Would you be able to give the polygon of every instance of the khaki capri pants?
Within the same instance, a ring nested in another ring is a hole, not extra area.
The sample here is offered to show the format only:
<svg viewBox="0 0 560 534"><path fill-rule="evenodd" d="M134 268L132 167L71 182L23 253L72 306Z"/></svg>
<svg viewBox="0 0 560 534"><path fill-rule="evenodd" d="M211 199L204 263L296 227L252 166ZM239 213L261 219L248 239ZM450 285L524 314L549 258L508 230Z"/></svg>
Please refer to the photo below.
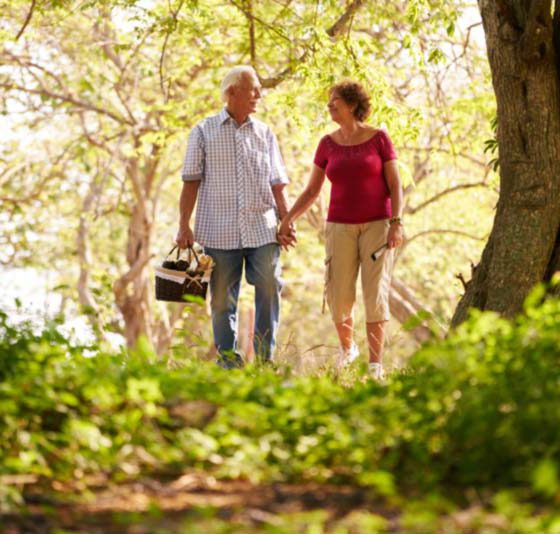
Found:
<svg viewBox="0 0 560 534"><path fill-rule="evenodd" d="M367 323L388 321L390 317L389 306L389 293L393 263L394 251L385 249L375 262L371 258L371 253L387 242L387 236L390 222L386 219L360 224L350 224L327 222L326 229L325 290L325 296L334 322L339 323L353 316L353 310L356 298L356 282L359 268L361 268L362 289Z"/></svg>

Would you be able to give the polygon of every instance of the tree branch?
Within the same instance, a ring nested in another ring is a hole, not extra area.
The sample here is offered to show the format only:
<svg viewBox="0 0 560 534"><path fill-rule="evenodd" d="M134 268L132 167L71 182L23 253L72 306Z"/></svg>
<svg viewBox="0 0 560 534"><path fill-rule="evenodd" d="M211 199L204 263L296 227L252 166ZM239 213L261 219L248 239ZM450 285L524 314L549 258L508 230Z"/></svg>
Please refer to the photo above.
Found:
<svg viewBox="0 0 560 534"><path fill-rule="evenodd" d="M18 41L25 31L27 27L31 20L36 4L36 0L32 0L30 8L22 27L21 28L15 38L16 41Z"/></svg>
<svg viewBox="0 0 560 534"><path fill-rule="evenodd" d="M146 254L142 256L139 256L135 262L132 265L129 270L114 282L113 287L117 303L119 306L123 305L126 299L126 289L128 285L136 279L144 268L154 256Z"/></svg>
<svg viewBox="0 0 560 534"><path fill-rule="evenodd" d="M68 153L75 145L75 141L71 141L54 160L51 164L51 168L50 172L46 173L38 183L34 184L34 187L24 196L0 196L0 203L11 204L15 206L19 206L23 204L28 204L39 198L46 184L53 179L64 174L64 167L62 171L56 171L56 166L65 158ZM29 164L22 164L15 167L9 167L0 174L0 178L6 178L0 183L0 187L4 186L12 176L17 176L17 174L26 169L26 173L29 173ZM66 160L65 164L69 163Z"/></svg>
<svg viewBox="0 0 560 534"><path fill-rule="evenodd" d="M171 307L171 314L168 313L168 306L161 306L162 317L156 327L156 351L158 355L164 354L168 349L173 339L175 325L182 315L185 305L181 303L174 303Z"/></svg>
<svg viewBox="0 0 560 534"><path fill-rule="evenodd" d="M452 234L457 235L471 239L480 241L484 241L486 239L483 237L479 237L462 231L450 229L433 229L420 232L416 234L410 238L406 240L406 246L416 239L431 234Z"/></svg>
<svg viewBox="0 0 560 534"><path fill-rule="evenodd" d="M292 43L292 39L287 35L280 30L277 27L266 22L260 18L254 15L254 13L248 11L245 7L234 0L230 0L231 4L242 12L248 19L252 19L271 31L290 43Z"/></svg>
<svg viewBox="0 0 560 534"><path fill-rule="evenodd" d="M94 200L100 193L100 185L93 180L90 183L89 190L83 201L79 219L78 228L76 234L76 250L78 258L79 274L77 284L77 289L79 301L82 307L86 310L86 314L91 325L95 332L104 337L104 331L102 322L97 304L89 288L90 266L92 264L90 251L88 243L88 225L87 216L91 211Z"/></svg>
<svg viewBox="0 0 560 534"><path fill-rule="evenodd" d="M460 157L472 162L481 167L486 168L488 164L475 158L468 153L460 152L453 151L445 148L428 146L429 147L417 147L403 146L402 149L417 152L439 152L453 155L455 157Z"/></svg>
<svg viewBox="0 0 560 534"><path fill-rule="evenodd" d="M407 214L413 214L423 209L429 205L439 200L446 195L451 194L457 191L467 189L479 187L486 187L487 183L483 181L478 182L462 184L452 187L446 189L438 193L422 203L415 207L407 206L406 210L405 210Z"/></svg>
<svg viewBox="0 0 560 534"><path fill-rule="evenodd" d="M398 292L391 288L389 295L389 303L391 314L402 324L407 322L412 317L416 315L418 311L404 298ZM422 343L428 340L431 335L429 328L424 325L420 325L410 331L414 338L418 343Z"/></svg>
<svg viewBox="0 0 560 534"><path fill-rule="evenodd" d="M327 35L333 39L334 39L344 31L348 22L365 2L365 0L354 0L346 9L333 25L326 30ZM294 71L295 66L305 62L310 51L308 48L301 54L299 58L284 69L275 76L269 78L261 79L261 83L264 88L274 88Z"/></svg>
<svg viewBox="0 0 560 534"><path fill-rule="evenodd" d="M104 21L102 25L97 23L93 26L99 34L102 40L101 46L106 56L115 66L118 70L118 80L113 85L115 92L127 115L133 123L137 122L128 104L121 91L124 78L124 74L127 64L123 62L121 57L111 45L116 42L114 34L111 34L111 29L107 21L110 19L110 13L108 9L103 9Z"/></svg>
<svg viewBox="0 0 560 534"><path fill-rule="evenodd" d="M429 314L431 318L430 322L424 321L421 324L414 328L411 332L415 339L421 343L430 338L433 334L441 336L444 331L444 327L435 320L433 313L416 298L410 288L403 282L394 276L391 282L390 301L391 313L396 317L399 322L404 323L412 317L422 312Z"/></svg>
<svg viewBox="0 0 560 534"><path fill-rule="evenodd" d="M420 302L414 295L411 289L403 282L399 279L393 275L391 282L391 287L397 292L404 298L415 308L416 312L423 310L430 312L425 305Z"/></svg>
<svg viewBox="0 0 560 534"><path fill-rule="evenodd" d="M169 91L165 89L164 83L163 72L164 62L167 45L171 34L176 28L178 15L184 3L184 0L180 0L180 1L176 9L171 11L173 22L173 27L167 31L165 37L160 56L159 67L160 87L165 100L167 102L169 98Z"/></svg>
<svg viewBox="0 0 560 534"><path fill-rule="evenodd" d="M70 95L59 94L46 89L33 89L10 83L0 83L0 87L12 91L20 91L24 93L37 95L72 104L78 108L96 112L97 113L108 117L120 124L126 124L133 126L133 122L113 112L101 108L93 104L78 99Z"/></svg>
<svg viewBox="0 0 560 534"><path fill-rule="evenodd" d="M346 26L349 21L354 15L362 6L365 2L365 0L354 0L347 8L346 10L332 26L328 29L326 33L332 38L334 38L344 30Z"/></svg>
<svg viewBox="0 0 560 534"><path fill-rule="evenodd" d="M6 56L14 62L21 67L25 67L27 71L37 80L39 79L32 73L32 69L37 69L44 73L55 81L60 88L65 87L61 79L54 73L43 66L34 62L27 56L18 56L14 54L9 51L4 49L2 52L2 56Z"/></svg>
<svg viewBox="0 0 560 534"><path fill-rule="evenodd" d="M254 20L252 16L253 10L252 0L247 0L247 11L252 15L248 17L249 27L250 54L251 60L251 65L256 65L256 54L255 35L255 31Z"/></svg>

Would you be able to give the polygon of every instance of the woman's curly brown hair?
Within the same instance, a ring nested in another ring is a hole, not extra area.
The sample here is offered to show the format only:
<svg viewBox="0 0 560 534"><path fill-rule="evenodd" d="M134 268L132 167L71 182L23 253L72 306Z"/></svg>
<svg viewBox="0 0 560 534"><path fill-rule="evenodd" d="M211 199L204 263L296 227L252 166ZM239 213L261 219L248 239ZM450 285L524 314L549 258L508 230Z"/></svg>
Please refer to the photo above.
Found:
<svg viewBox="0 0 560 534"><path fill-rule="evenodd" d="M335 85L330 89L329 94L335 92L348 106L354 106L353 113L354 117L359 121L365 120L369 114L371 107L370 102L370 98L361 84L350 81L345 81Z"/></svg>

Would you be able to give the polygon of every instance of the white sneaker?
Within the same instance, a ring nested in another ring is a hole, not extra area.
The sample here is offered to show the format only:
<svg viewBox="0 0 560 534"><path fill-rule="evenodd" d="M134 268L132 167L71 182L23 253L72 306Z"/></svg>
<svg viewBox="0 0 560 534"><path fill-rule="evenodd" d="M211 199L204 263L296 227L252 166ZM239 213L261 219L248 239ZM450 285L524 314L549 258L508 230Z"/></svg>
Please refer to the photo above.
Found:
<svg viewBox="0 0 560 534"><path fill-rule="evenodd" d="M359 349L357 345L353 342L350 348L348 349L339 348L339 354L337 362L337 366L339 369L348 366L353 362L359 357Z"/></svg>
<svg viewBox="0 0 560 534"><path fill-rule="evenodd" d="M385 376L384 370L382 364L377 362L370 362L369 365L369 376L373 379L379 381L380 381L384 380Z"/></svg>

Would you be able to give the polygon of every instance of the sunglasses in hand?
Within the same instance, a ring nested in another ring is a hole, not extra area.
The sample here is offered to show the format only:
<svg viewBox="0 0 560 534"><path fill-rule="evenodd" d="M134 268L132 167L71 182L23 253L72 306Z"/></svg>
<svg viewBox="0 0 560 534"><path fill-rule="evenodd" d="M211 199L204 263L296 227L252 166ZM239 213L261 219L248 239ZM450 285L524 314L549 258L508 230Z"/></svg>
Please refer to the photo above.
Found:
<svg viewBox="0 0 560 534"><path fill-rule="evenodd" d="M386 243L384 244L373 252L372 251L371 258L374 262L375 261L380 257L383 252L384 249L388 247L388 243Z"/></svg>

